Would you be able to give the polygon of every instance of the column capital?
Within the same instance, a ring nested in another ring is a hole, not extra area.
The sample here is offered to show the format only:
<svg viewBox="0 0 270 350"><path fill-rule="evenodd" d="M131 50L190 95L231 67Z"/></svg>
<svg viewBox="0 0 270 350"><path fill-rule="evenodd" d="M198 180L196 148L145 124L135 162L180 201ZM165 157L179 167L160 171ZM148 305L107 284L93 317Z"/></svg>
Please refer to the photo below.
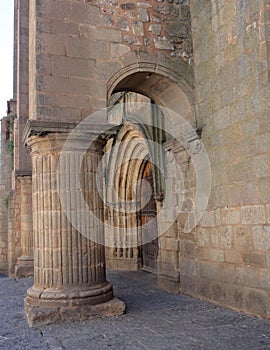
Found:
<svg viewBox="0 0 270 350"><path fill-rule="evenodd" d="M71 130L72 130L76 127L76 123L65 122L51 121L47 121L33 120L29 119L26 124L25 128L23 132L23 143L28 146L29 139L33 136L44 136L51 133L69 134Z"/></svg>
<svg viewBox="0 0 270 350"><path fill-rule="evenodd" d="M36 145L35 150L41 153L43 148L45 151L48 144L53 144L54 149L62 149L64 141L69 141L65 148L65 151L70 151L93 150L97 152L100 152L106 144L108 137L108 129L114 126L106 123L92 123L88 121L82 121L79 123L75 123L52 121L47 121L31 120L29 119L26 124L23 134L23 142L25 146L31 147L33 152L33 146ZM45 149L41 144L46 143Z"/></svg>

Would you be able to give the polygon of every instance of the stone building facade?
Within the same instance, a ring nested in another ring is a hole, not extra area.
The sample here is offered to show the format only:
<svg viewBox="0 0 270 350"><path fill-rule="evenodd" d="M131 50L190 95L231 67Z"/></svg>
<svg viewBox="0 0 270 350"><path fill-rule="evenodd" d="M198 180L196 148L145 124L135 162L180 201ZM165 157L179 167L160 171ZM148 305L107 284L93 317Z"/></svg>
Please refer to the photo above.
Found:
<svg viewBox="0 0 270 350"><path fill-rule="evenodd" d="M177 293L185 293L265 318L270 318L270 123L269 115L270 25L270 0L152 0L148 1L100 0L85 1L81 0L15 0L14 100L16 104L14 131L13 169L9 172L1 166L1 189L4 199L10 191L8 205L1 204L0 270L10 275L25 276L34 272L34 285L27 293L25 305L30 325L69 318L88 317L94 314L114 315L124 312L124 304L114 297L111 284L106 281L105 264L112 269L143 269L156 273L160 288ZM7 161L3 139L3 120L1 162Z"/></svg>

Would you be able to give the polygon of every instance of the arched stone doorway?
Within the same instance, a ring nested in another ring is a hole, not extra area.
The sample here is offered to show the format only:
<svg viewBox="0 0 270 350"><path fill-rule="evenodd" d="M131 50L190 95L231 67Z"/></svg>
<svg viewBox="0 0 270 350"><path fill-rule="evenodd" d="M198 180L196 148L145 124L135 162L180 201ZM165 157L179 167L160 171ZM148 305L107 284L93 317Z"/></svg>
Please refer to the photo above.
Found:
<svg viewBox="0 0 270 350"><path fill-rule="evenodd" d="M145 140L150 139L160 144L166 153L171 154L182 167L182 174L189 176L184 168L189 167L188 160L189 156L186 151L185 146L176 142L168 135L163 134L163 129L174 128L179 139L188 143L195 135L185 135L185 122L189 123L190 129L197 130L197 125L194 110L194 99L191 84L182 77L178 76L177 69L169 69L161 65L152 64L148 62L129 66L124 68L113 76L108 82L108 106L113 105L119 96L143 96L142 100L147 99L152 108L151 112L142 113L142 117L137 120L136 127L140 134ZM183 189L180 185L174 182L178 175L172 172L169 177L175 189L175 196L170 203L165 205L168 215L157 218L153 223L157 225L151 231L157 231L156 240L150 240L145 247L139 245L131 249L127 255L122 248L115 247L106 249L106 263L108 267L127 270L137 270L143 268L144 263L146 269L157 273L159 286L164 289L175 292L180 291L180 240L187 215L181 214L171 225L167 225L169 218L181 209L180 193ZM153 199L147 198L152 210L152 215L164 208L164 189L160 178L153 168ZM145 234L140 228L140 220L145 222L147 213L142 210L132 220L138 226L133 228L137 238ZM150 119L154 124L154 129L159 130L158 137L146 133L144 123L148 124ZM142 166L140 177L136 175L136 179L142 179L151 173L149 165L149 169L143 174ZM107 209L106 219L117 224L117 220L112 218ZM140 198L136 201L142 203L147 194L139 193ZM133 137L134 149L136 143L143 142L140 138ZM147 156L150 152L145 152L144 167L147 163ZM158 161L160 154L155 154L153 161ZM149 267L144 261L149 259ZM146 253L149 247L150 252ZM112 119L116 117L113 114Z"/></svg>
<svg viewBox="0 0 270 350"><path fill-rule="evenodd" d="M107 143L106 148L106 153L107 157L105 175L105 186L106 200L105 217L107 225L107 231L105 224L106 247L106 263L109 268L121 270L137 270L147 266L147 263L143 264L145 255L144 254L148 246L144 244L146 240L145 223L150 220L149 203L151 203L151 216L154 220L155 232L153 232L151 227L148 228L156 238L158 237L156 218L156 204L154 180L152 172L152 156L149 148L148 141L147 130L142 128L139 123L133 122L131 120L123 122L118 131ZM144 112L146 116L150 116L152 112L152 107L151 100L144 96L132 93L128 95L124 94L120 96L121 104L123 101L132 100L141 101L145 109ZM156 247L155 260L157 260L157 254L158 248L156 239ZM153 265L155 273L157 269L157 261ZM125 107L128 110L130 106L127 103Z"/></svg>
<svg viewBox="0 0 270 350"><path fill-rule="evenodd" d="M138 124L126 121L115 136L109 140L106 146L106 153L107 157L105 175L105 191L106 195L105 216L106 223L105 227L106 247L106 263L109 268L120 270L138 270L142 268L151 272L157 272L158 245L158 226L156 216L157 212L155 183L158 179L154 179L152 168L152 160L153 156L150 151L147 138L143 131ZM150 116L152 109L151 100L146 97L131 93L128 98L141 100L146 108L145 113Z"/></svg>

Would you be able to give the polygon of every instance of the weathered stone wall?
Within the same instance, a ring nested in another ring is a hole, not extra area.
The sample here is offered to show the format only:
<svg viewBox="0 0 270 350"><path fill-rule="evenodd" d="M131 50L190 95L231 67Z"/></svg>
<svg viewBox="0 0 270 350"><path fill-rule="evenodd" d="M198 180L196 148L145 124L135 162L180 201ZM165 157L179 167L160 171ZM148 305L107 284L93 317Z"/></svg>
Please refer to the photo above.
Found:
<svg viewBox="0 0 270 350"><path fill-rule="evenodd" d="M261 35L261 45L266 47L265 48L267 56L268 72L268 77L270 81L270 32L269 28L270 24L270 4L269 0L264 0L263 3L263 9L261 15L261 26L262 30Z"/></svg>
<svg viewBox="0 0 270 350"><path fill-rule="evenodd" d="M177 158L185 174L186 192L190 192L190 201L186 200L181 214L175 224L160 238L159 273L159 283L161 287L174 291L181 291L211 300L236 309L270 318L270 262L269 258L270 236L269 117L269 18L270 0L212 0L168 1L156 0L136 2L96 0L91 1L59 0L38 1L30 0L29 35L29 117L35 123L28 136L42 137L46 133L52 134L63 126L62 122L78 122L97 110L107 106L113 92L130 91L145 94L156 102L177 112L195 127L202 130L202 140L210 158L212 177L212 190L207 210L197 228L190 233L184 233L183 227L196 189L195 173L189 156L184 149L169 142L165 144L166 150ZM23 11L17 11L19 39L16 43L18 65L16 94L21 98L19 102L15 154L16 180L13 187L13 199L10 212L9 227L10 271L14 271L16 259L21 253L20 205L29 197L20 197L24 191L19 180L28 170L20 143L22 132L28 113L28 90L27 33L28 0L23 5ZM183 125L179 119L172 122L176 130L180 130ZM179 210L180 203L172 203L173 210ZM41 189L38 193L41 199L46 191ZM50 135L57 145L56 135ZM177 177L177 172L172 172L171 177ZM53 274L56 266L50 266Z"/></svg>
<svg viewBox="0 0 270 350"><path fill-rule="evenodd" d="M212 190L208 209L195 233L186 238L180 250L180 265L183 291L196 295L251 313L266 317L270 316L270 266L269 262L270 232L269 220L270 206L269 190L270 186L269 168L270 164L269 151L270 144L269 101L270 86L268 76L269 72L267 43L269 32L264 20L270 5L261 1L206 1L191 1L192 24L194 43L194 55L199 124L202 128L202 139L207 149L210 158L212 173Z"/></svg>
<svg viewBox="0 0 270 350"><path fill-rule="evenodd" d="M15 268L17 261L21 254L21 201L20 203L21 198L20 193L21 195L21 185L19 181L15 177L14 171L11 176L12 182L11 190L9 194L8 222L8 273L10 277L15 275Z"/></svg>
<svg viewBox="0 0 270 350"><path fill-rule="evenodd" d="M0 208L0 273L8 275L8 211L10 199L11 182L12 164L12 156L10 152L12 151L12 133L10 129L11 125L10 122L11 120L13 125L13 118L6 117L1 120L1 134L0 163L0 189L1 193ZM7 142L8 144L11 147L7 147Z"/></svg>
<svg viewBox="0 0 270 350"><path fill-rule="evenodd" d="M189 8L186 1L181 4L156 1L128 2L121 0L117 2L109 1L57 1L37 2L30 0L30 119L79 121L99 108L107 106L107 83L113 76L124 68L140 62L146 63L151 62L154 66L163 65L166 60L172 62L175 71L182 70L184 76L190 73L190 67L187 63L181 68L179 61L191 63L192 53L191 36L189 16Z"/></svg>
<svg viewBox="0 0 270 350"><path fill-rule="evenodd" d="M29 117L29 50L29 0L21 0L19 1L15 1L15 9L16 13L14 27L17 32L15 37L14 50L14 59L16 59L16 69L14 73L14 91L16 87L16 92L14 92L14 98L16 98L17 104L17 136L15 139L15 149L14 170L20 173L27 173L31 172L31 158L27 150L22 143L22 138L23 132L26 122Z"/></svg>
<svg viewBox="0 0 270 350"><path fill-rule="evenodd" d="M99 109L108 105L111 97L115 92L126 91L138 92L154 98L156 102L168 107L182 114L195 126L193 108L194 104L191 32L188 2L176 2L151 1L136 3L95 1L91 2L73 1L56 1L38 2L30 0L29 26L29 110L28 137L34 134L41 139L47 133L51 134L62 128L63 122L68 122L74 127L73 122L78 122ZM160 271L165 270L164 276L175 278L175 270L172 275L169 268L178 259L175 253L173 258L160 265ZM41 240L36 241L35 254L44 247ZM57 270L57 265L50 266L52 273L64 273ZM181 128L181 120L173 120L174 126ZM40 198L45 195L46 189L40 188L39 193ZM44 217L45 225L49 226L48 217ZM42 215L42 207L38 207L38 215ZM50 232L44 232L45 239ZM43 252L45 259L49 258Z"/></svg>
<svg viewBox="0 0 270 350"><path fill-rule="evenodd" d="M31 217L32 213L31 204L31 187L26 182L26 175L31 184L31 158L29 153L24 146L22 139L24 128L29 117L29 86L28 82L29 78L29 74L28 61L29 57L28 53L29 49L29 0L16 0L14 3L14 64L13 87L13 101L17 102L13 112L17 114L14 122L13 139L13 146L12 169L14 170L10 179L11 183L11 188L8 215L8 265L9 275L14 275L16 269L15 264L20 263L20 271L23 271L22 262L26 262L25 255L23 260L17 262L17 260L25 250L25 227L28 226L28 233L32 235L31 222ZM29 243L29 250L32 250L32 241L30 238Z"/></svg>

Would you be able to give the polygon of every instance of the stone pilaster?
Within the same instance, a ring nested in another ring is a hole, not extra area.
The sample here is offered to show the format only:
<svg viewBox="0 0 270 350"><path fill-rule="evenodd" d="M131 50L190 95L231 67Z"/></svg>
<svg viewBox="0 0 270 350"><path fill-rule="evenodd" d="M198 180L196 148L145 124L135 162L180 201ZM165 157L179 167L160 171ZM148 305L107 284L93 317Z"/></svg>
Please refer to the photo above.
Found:
<svg viewBox="0 0 270 350"><path fill-rule="evenodd" d="M90 147L84 157L79 149L64 151L62 148L68 133L49 133L44 136L29 136L27 142L31 149L33 173L33 221L34 243L34 286L28 290L25 302L26 312L30 326L68 319L85 318L95 315L106 316L114 316L124 312L125 304L114 297L111 283L106 281L105 258L103 242L104 228L102 223L103 215L103 205L95 185L95 172L102 154L102 147L100 151ZM78 196L75 182L79 175L80 180L81 192L86 203L96 219L85 213L82 201ZM61 152L61 165L63 172L59 171L60 154Z"/></svg>
<svg viewBox="0 0 270 350"><path fill-rule="evenodd" d="M32 202L32 179L31 175L23 174L17 174L17 179L15 180L20 182L20 216L21 246L21 256L17 259L17 263L15 267L15 276L20 278L23 277L27 277L33 275L34 271L33 250L33 237Z"/></svg>

